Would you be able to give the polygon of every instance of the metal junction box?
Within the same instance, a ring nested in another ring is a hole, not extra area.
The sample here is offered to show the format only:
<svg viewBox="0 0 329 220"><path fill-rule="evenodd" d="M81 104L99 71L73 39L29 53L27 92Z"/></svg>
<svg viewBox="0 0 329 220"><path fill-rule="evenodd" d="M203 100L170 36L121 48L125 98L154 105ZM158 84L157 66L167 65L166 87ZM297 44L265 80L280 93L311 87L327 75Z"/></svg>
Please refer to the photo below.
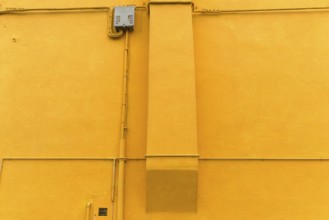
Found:
<svg viewBox="0 0 329 220"><path fill-rule="evenodd" d="M133 30L135 22L135 6L116 6L118 7L114 7L114 26L116 29L118 31L122 29L124 29Z"/></svg>

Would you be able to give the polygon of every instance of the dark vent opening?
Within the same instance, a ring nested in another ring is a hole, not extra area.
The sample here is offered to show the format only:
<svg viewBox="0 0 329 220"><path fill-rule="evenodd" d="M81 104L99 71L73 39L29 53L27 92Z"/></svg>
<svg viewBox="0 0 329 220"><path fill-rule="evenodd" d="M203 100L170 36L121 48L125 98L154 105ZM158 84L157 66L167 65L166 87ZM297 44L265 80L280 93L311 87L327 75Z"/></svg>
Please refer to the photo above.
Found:
<svg viewBox="0 0 329 220"><path fill-rule="evenodd" d="M99 208L98 212L98 216L107 216L108 210L107 208Z"/></svg>

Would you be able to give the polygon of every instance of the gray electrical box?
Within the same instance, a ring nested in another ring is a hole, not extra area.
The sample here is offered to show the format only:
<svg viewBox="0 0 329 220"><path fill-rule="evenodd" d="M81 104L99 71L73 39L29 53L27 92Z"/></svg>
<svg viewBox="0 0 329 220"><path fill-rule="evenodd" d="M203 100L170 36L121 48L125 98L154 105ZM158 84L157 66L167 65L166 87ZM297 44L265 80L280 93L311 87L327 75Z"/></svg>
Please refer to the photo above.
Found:
<svg viewBox="0 0 329 220"><path fill-rule="evenodd" d="M122 29L125 30L127 29L131 31L134 29L135 19L135 6L116 6L118 7L114 7L114 26L116 29L118 31Z"/></svg>

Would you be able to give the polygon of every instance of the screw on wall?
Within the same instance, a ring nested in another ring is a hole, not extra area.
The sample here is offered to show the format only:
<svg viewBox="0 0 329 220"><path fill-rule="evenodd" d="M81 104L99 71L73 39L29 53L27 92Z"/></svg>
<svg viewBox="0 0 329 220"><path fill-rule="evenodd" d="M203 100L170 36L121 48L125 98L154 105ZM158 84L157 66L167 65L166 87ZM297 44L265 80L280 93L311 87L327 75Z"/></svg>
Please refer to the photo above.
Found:
<svg viewBox="0 0 329 220"><path fill-rule="evenodd" d="M17 41L17 40L14 36L12 39L12 42L16 43Z"/></svg>

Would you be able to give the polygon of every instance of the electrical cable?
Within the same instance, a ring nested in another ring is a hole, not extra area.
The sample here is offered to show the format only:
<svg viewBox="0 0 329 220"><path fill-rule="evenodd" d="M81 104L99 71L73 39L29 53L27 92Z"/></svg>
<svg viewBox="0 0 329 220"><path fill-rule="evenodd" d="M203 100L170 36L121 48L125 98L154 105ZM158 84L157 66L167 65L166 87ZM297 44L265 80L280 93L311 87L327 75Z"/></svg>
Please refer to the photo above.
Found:
<svg viewBox="0 0 329 220"><path fill-rule="evenodd" d="M196 14L213 15L232 14L238 14L261 13L290 12L296 12L300 11L307 12L318 11L322 11L329 10L329 7L304 7L300 8L294 7L296 8L275 8L255 9L242 9L230 10L210 9L194 10L195 15Z"/></svg>
<svg viewBox="0 0 329 220"><path fill-rule="evenodd" d="M10 9L2 11L0 11L0 15L12 14L16 14L35 13L51 13L56 12L54 13L77 12L85 11L94 12L107 12L111 7L107 7L103 6L105 7L78 7L58 8L20 8ZM143 6L136 6L135 9L142 10L146 10L147 8Z"/></svg>

